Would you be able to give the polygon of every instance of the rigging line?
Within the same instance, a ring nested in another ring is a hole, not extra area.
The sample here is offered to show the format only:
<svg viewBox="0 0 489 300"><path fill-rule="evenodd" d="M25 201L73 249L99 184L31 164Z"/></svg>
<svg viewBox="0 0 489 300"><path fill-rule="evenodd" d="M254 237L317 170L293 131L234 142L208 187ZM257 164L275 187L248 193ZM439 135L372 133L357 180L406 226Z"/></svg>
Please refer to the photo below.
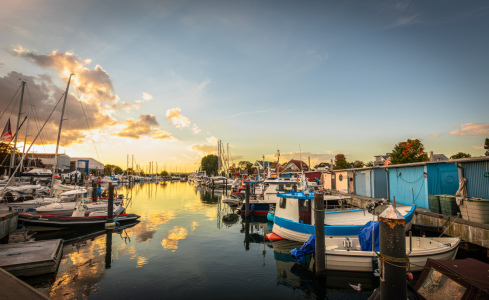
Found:
<svg viewBox="0 0 489 300"><path fill-rule="evenodd" d="M3 111L1 117L0 115L0 120L1 120L3 116L8 109L10 105L16 96L20 89L22 85L21 84L13 96L5 110Z"/></svg>
<svg viewBox="0 0 489 300"><path fill-rule="evenodd" d="M34 109L34 117L36 128L38 131L39 133L39 121L40 119L37 113L37 111L38 110ZM42 146L45 153L46 153L45 144L44 145L43 135L45 134L41 133L40 138L41 142L41 146Z"/></svg>
<svg viewBox="0 0 489 300"><path fill-rule="evenodd" d="M49 115L38 134L37 134L32 143L29 147L24 155L22 156L21 161L25 159L26 155L34 144L37 138L40 134L44 127L48 122L50 118L61 101L62 100L62 96L58 101L58 102ZM18 170L20 166L20 164L19 164L9 177L9 178L6 183L5 186L0 193L1 194L3 195L6 189L10 182L15 176L14 177L15 174Z"/></svg>
<svg viewBox="0 0 489 300"><path fill-rule="evenodd" d="M91 128L89 123L84 109L83 102L81 101L79 101L82 108L82 112L83 111L86 122L89 129L90 134L91 132ZM97 156L97 157L100 162L100 159L95 142L93 138L93 136L91 136L92 142L94 146Z"/></svg>

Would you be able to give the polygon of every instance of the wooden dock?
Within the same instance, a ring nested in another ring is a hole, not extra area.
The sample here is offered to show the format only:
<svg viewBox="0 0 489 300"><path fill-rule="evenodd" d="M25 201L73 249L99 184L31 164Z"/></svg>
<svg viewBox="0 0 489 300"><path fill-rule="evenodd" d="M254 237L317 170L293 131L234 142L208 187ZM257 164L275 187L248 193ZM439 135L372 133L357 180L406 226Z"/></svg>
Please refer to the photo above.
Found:
<svg viewBox="0 0 489 300"><path fill-rule="evenodd" d="M8 241L10 233L15 232L17 229L18 217L18 212L16 211L12 211L0 210L0 243L5 244L3 243L8 243Z"/></svg>
<svg viewBox="0 0 489 300"><path fill-rule="evenodd" d="M15 276L32 276L53 273L57 271L62 255L63 247L63 243L61 239L55 239L57 240L35 241L31 241L19 243L0 245L0 267Z"/></svg>

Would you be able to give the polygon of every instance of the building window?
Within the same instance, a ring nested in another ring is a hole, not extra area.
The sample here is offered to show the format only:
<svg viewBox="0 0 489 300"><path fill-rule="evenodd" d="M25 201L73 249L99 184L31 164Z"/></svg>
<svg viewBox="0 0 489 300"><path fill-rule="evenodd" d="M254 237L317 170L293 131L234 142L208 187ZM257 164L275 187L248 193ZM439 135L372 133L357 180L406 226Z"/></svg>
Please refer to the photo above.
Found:
<svg viewBox="0 0 489 300"><path fill-rule="evenodd" d="M286 207L286 198L281 198L280 201L280 208L285 209Z"/></svg>

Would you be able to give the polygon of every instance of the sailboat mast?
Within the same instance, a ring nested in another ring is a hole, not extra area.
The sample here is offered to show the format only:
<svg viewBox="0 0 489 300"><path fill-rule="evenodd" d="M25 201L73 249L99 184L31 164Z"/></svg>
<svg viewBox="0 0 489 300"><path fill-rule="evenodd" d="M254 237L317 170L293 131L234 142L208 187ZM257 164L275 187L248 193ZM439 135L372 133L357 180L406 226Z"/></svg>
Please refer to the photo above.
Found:
<svg viewBox="0 0 489 300"><path fill-rule="evenodd" d="M71 76L75 74L70 74L65 93L61 115L60 123L59 127L57 140L56 149L54 160L51 183L52 187L54 186L54 182L55 174L57 166L57 159L59 147L60 138L62 127L64 114L66 105L68 92L71 80ZM53 188L51 188L50 194L52 197L53 193Z"/></svg>
<svg viewBox="0 0 489 300"><path fill-rule="evenodd" d="M12 152L10 166L10 174L11 176L14 168L16 152L16 147L18 135L20 118L23 102L24 90L26 82L24 81L22 81L22 86L21 97L19 106L19 110L17 119L16 132L14 140L13 150Z"/></svg>
<svg viewBox="0 0 489 300"><path fill-rule="evenodd" d="M30 107L28 117L26 129L26 132L24 141L23 150L23 154L25 154L25 150L27 141L28 129L29 129L30 117L32 109L32 105L30 105ZM20 163L21 165L20 169L22 173L23 164L23 160L22 159Z"/></svg>

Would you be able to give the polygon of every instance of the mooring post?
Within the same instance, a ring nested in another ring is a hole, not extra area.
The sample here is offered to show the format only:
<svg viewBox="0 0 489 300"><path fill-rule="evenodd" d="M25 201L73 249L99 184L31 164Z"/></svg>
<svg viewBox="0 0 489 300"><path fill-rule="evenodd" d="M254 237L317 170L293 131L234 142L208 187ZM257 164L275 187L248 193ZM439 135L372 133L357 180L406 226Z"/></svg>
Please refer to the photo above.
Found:
<svg viewBox="0 0 489 300"><path fill-rule="evenodd" d="M249 216L250 206L249 202L250 198L250 187L249 183L246 183L245 196L245 217L247 218Z"/></svg>
<svg viewBox="0 0 489 300"><path fill-rule="evenodd" d="M381 272L380 281L380 300L395 299L407 299L406 266L407 266L406 251L405 218L395 209L395 197L393 197L393 204L386 209L379 217L379 228L380 250L379 260Z"/></svg>
<svg viewBox="0 0 489 300"><path fill-rule="evenodd" d="M111 182L110 184L109 182L108 197L108 204L107 217L107 221L105 225L105 228L113 228L115 227L115 223L113 221L113 212L114 200L113 202L114 194L114 187Z"/></svg>
<svg viewBox="0 0 489 300"><path fill-rule="evenodd" d="M92 184L91 182L92 190L92 201L95 201L97 197L97 186L95 182L96 181L92 179Z"/></svg>
<svg viewBox="0 0 489 300"><path fill-rule="evenodd" d="M76 173L75 172L74 176L75 186L78 182L78 174Z"/></svg>
<svg viewBox="0 0 489 300"><path fill-rule="evenodd" d="M245 249L247 252L250 248L250 221L248 217L245 217Z"/></svg>
<svg viewBox="0 0 489 300"><path fill-rule="evenodd" d="M324 218L325 214L324 209L324 195L319 193L314 194L315 228L315 258L316 276L322 277L325 276L325 260L326 262L325 253L325 239Z"/></svg>
<svg viewBox="0 0 489 300"><path fill-rule="evenodd" d="M110 269L111 267L111 261L112 243L112 234L113 230L111 229L107 229L106 232L106 248L105 265L105 269Z"/></svg>

